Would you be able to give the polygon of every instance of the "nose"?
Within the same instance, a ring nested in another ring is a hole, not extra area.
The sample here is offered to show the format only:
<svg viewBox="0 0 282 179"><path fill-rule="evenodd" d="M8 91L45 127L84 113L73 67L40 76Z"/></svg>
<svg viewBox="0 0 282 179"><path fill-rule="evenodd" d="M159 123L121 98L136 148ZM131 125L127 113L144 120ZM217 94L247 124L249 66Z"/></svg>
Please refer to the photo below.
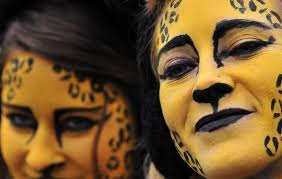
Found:
<svg viewBox="0 0 282 179"><path fill-rule="evenodd" d="M218 104L221 98L228 94L232 92L234 87L234 83L231 77L226 74L217 74L216 70L215 69L213 73L208 73L204 74L197 79L196 85L193 92L193 100L198 103L209 103L213 107L213 111L216 112L218 109Z"/></svg>
<svg viewBox="0 0 282 179"><path fill-rule="evenodd" d="M193 97L194 101L198 102L199 103L211 103L211 104L216 102L226 94L232 92L233 88L227 84L221 83L216 83L206 89L200 90L195 90L193 93Z"/></svg>
<svg viewBox="0 0 282 179"><path fill-rule="evenodd" d="M54 137L47 132L41 130L37 131L35 135L28 145L28 152L26 158L26 163L28 167L29 168L34 172L40 173L44 174L46 172L50 172L50 171L58 168L64 165L65 159L65 158L56 139L56 137Z"/></svg>

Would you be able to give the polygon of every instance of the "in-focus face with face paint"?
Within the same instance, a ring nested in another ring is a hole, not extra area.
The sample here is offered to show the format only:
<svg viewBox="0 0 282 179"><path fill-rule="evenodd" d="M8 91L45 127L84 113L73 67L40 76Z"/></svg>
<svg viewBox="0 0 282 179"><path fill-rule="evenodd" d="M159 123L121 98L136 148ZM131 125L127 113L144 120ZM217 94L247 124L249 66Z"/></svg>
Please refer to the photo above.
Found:
<svg viewBox="0 0 282 179"><path fill-rule="evenodd" d="M94 179L118 177L127 178L132 174L132 149L134 145L134 119L129 100L121 87L112 82L93 76L89 76L65 69L49 60L30 52L16 51L9 55L5 62L2 75L2 81L3 87L1 95L2 99L1 112L1 151L10 173L16 179L44 178L77 179Z"/></svg>
<svg viewBox="0 0 282 179"><path fill-rule="evenodd" d="M167 3L155 29L152 48L153 52L152 67L160 83L160 101L164 117L179 154L188 165L201 175L210 178L242 178L257 175L262 171L266 172L278 167L279 160L282 153L281 140L282 122L281 118L282 102L281 94L282 84L282 49L281 10L278 5L279 1L249 0L244 1L230 0L174 0Z"/></svg>

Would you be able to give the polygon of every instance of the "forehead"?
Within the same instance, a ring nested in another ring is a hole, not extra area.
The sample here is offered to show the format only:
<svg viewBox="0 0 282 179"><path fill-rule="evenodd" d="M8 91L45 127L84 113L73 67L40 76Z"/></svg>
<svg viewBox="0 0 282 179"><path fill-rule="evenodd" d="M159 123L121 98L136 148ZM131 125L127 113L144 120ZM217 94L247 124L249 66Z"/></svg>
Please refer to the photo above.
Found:
<svg viewBox="0 0 282 179"><path fill-rule="evenodd" d="M90 80L96 77L84 76L85 81L79 81L76 75L73 71L68 71L61 69L59 74L55 67L57 65L54 62L36 54L27 52L15 52L10 55L6 60L3 71L2 77L2 81L12 78L16 77L17 79L21 79L21 83L20 87L17 87L17 83L12 82L6 85L4 85L2 93L2 100L7 103L7 102L15 104L26 105L32 107L44 107L49 108L70 107L74 106L79 107L94 107L102 104L103 100L102 93L97 93L93 94ZM83 102L80 97L83 93L85 94L85 98L89 97L90 93L95 96L95 103L86 100ZM76 86L80 87L79 88L79 94L80 96L75 98L70 95L70 90L71 86L74 91L77 91ZM15 96L12 100L8 101L6 97L11 89L13 88ZM28 58L33 60L30 71L26 74L26 70L28 67ZM19 70L15 71L15 60L17 58L19 66L23 65ZM63 79L68 76L70 76L66 79Z"/></svg>
<svg viewBox="0 0 282 179"><path fill-rule="evenodd" d="M263 23L269 24L269 18L267 18L269 12L272 17L272 21L277 21L277 17L270 12L277 11L274 1L254 0L173 0L168 2L162 14L158 20L158 24L155 31L155 36L159 39L155 39L159 45L160 43L160 48L168 41L175 36L181 34L187 34L194 40L198 41L207 40L205 37L211 38L217 23L224 20L237 19L245 19L259 21ZM166 36L165 42L162 41L162 33ZM175 6L175 2L180 2L180 6ZM175 18L177 16L177 21L170 20ZM163 28L164 23L167 29ZM168 36L164 32L167 31Z"/></svg>

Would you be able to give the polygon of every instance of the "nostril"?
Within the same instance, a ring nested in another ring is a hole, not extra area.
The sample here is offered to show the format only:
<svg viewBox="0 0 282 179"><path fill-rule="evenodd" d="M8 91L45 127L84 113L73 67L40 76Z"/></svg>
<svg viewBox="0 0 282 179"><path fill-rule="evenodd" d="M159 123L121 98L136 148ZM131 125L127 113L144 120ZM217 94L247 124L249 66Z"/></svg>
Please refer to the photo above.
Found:
<svg viewBox="0 0 282 179"><path fill-rule="evenodd" d="M206 89L200 90L195 90L193 93L193 97L194 101L198 102L199 103L209 103L214 104L218 102L220 98L221 98L226 94L232 92L233 88L229 85L224 83L216 83Z"/></svg>
<svg viewBox="0 0 282 179"><path fill-rule="evenodd" d="M63 167L64 165L63 161L62 163L59 163L50 165L42 170L41 169L41 173L45 176L50 176L51 173L55 170Z"/></svg>

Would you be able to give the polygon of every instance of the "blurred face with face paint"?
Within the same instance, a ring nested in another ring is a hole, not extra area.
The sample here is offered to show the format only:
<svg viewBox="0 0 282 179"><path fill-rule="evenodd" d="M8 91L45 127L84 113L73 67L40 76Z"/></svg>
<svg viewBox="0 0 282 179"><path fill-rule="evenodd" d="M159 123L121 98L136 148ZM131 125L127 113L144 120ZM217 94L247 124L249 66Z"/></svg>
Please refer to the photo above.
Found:
<svg viewBox="0 0 282 179"><path fill-rule="evenodd" d="M242 1L232 0L173 0L168 2L159 17L154 31L152 47L152 68L159 82L160 87L159 91L162 110L165 121L168 127L177 150L182 159L197 173L208 178L242 178L262 175L268 178L282 178L282 165L281 157L282 151L281 143L282 121L281 115L282 107L282 54L281 5L279 1L249 0Z"/></svg>
<svg viewBox="0 0 282 179"><path fill-rule="evenodd" d="M2 55L3 59L1 81L1 154L12 178L19 179L96 179L134 178L134 150L136 142L136 121L133 100L125 86L129 85L136 76L129 71L135 68L133 60L121 49L126 47L125 42L119 41L120 36L108 28L107 17L100 12L105 7L97 2L98 9L92 13L94 7L88 8L82 4L73 4L68 1L62 1L53 4L49 1L42 1L36 10L28 10L9 26L4 38ZM105 37L111 37L110 44ZM124 65L128 67L128 70L124 70ZM96 41L104 45L99 46ZM123 73L120 72L122 66Z"/></svg>
<svg viewBox="0 0 282 179"><path fill-rule="evenodd" d="M63 69L60 65L52 63L40 56L31 53L19 52L15 52L8 57L3 69L2 80L3 84L2 97L2 123L1 138L3 143L2 148L3 157L13 177L17 179L42 178L81 178L90 179L102 177L97 175L120 175L125 177L129 174L126 170L130 158L128 149L133 148L133 121L132 110L128 99L121 87L112 82L108 82L105 80L99 81L97 77L88 76ZM119 132L122 136L119 138L116 136Z"/></svg>

